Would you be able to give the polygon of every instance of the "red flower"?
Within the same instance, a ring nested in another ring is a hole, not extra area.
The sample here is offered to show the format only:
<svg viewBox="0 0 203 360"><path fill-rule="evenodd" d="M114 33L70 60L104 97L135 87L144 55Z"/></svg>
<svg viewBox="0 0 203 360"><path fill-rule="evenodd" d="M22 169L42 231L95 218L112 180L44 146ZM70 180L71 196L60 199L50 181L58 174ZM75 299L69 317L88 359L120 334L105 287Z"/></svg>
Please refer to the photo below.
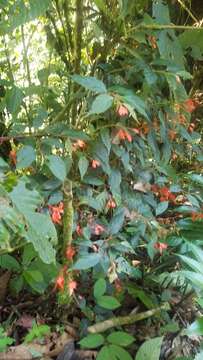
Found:
<svg viewBox="0 0 203 360"><path fill-rule="evenodd" d="M73 146L73 151L75 151L79 149L84 149L86 147L86 143L82 140L78 139L72 146Z"/></svg>
<svg viewBox="0 0 203 360"><path fill-rule="evenodd" d="M164 201L169 201L174 202L176 198L176 196L175 195L171 193L167 187L164 187L159 189L160 200L161 202Z"/></svg>
<svg viewBox="0 0 203 360"><path fill-rule="evenodd" d="M55 285L55 289L62 290L63 292L64 288L64 285L65 281L63 276L59 275L56 280Z"/></svg>
<svg viewBox="0 0 203 360"><path fill-rule="evenodd" d="M102 225L96 224L94 228L94 231L95 235L99 235L105 231L104 227Z"/></svg>
<svg viewBox="0 0 203 360"><path fill-rule="evenodd" d="M132 142L132 138L131 134L129 134L126 130L120 129L117 134L116 137L117 137L121 140L125 140L125 139L129 141L130 142Z"/></svg>
<svg viewBox="0 0 203 360"><path fill-rule="evenodd" d="M100 161L96 160L92 160L92 166L91 164L92 168L96 169L94 168L100 167L101 163L100 165Z"/></svg>
<svg viewBox="0 0 203 360"><path fill-rule="evenodd" d="M61 224L61 219L62 219L61 215L63 214L64 210L64 206L62 202L60 202L58 206L56 206L48 205L48 206L51 216L53 223L57 224Z"/></svg>
<svg viewBox="0 0 203 360"><path fill-rule="evenodd" d="M69 294L71 297L72 295L73 294L75 289L77 288L77 282L73 280L70 280L67 285L68 286Z"/></svg>
<svg viewBox="0 0 203 360"><path fill-rule="evenodd" d="M76 232L78 236L82 236L83 235L83 231L80 225L78 224L76 228Z"/></svg>
<svg viewBox="0 0 203 360"><path fill-rule="evenodd" d="M166 250L168 246L166 243L157 242L154 244L154 248L158 250L161 256L163 254L163 250Z"/></svg>
<svg viewBox="0 0 203 360"><path fill-rule="evenodd" d="M191 215L192 221L195 221L203 219L203 213L192 212Z"/></svg>
<svg viewBox="0 0 203 360"><path fill-rule="evenodd" d="M184 103L184 107L187 112L191 113L196 109L198 105L196 101L192 99L187 99Z"/></svg>
<svg viewBox="0 0 203 360"><path fill-rule="evenodd" d="M69 245L66 250L66 256L67 260L72 260L76 252L75 248L73 246Z"/></svg>
<svg viewBox="0 0 203 360"><path fill-rule="evenodd" d="M120 117L122 117L127 116L129 112L127 108L123 105L120 105L118 108L117 112Z"/></svg>
<svg viewBox="0 0 203 360"><path fill-rule="evenodd" d="M11 162L15 167L17 163L17 158L16 151L15 150L11 150L9 154L9 157Z"/></svg>
<svg viewBox="0 0 203 360"><path fill-rule="evenodd" d="M116 204L114 200L113 199L109 199L106 205L106 206L108 209L112 209L116 208Z"/></svg>

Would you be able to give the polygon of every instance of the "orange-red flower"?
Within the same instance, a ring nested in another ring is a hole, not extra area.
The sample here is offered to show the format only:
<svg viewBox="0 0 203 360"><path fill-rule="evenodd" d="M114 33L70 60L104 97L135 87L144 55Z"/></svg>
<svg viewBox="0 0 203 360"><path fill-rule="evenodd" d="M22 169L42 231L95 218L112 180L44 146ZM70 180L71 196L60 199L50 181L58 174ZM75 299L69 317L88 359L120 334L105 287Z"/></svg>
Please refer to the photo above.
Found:
<svg viewBox="0 0 203 360"><path fill-rule="evenodd" d="M127 116L129 112L127 108L123 105L120 105L118 108L117 112L120 117L122 117Z"/></svg>
<svg viewBox="0 0 203 360"><path fill-rule="evenodd" d="M191 99L187 99L184 103L184 107L187 112L191 113L197 108L198 104L195 100Z"/></svg>
<svg viewBox="0 0 203 360"><path fill-rule="evenodd" d="M125 138L128 142L132 142L132 138L131 134L129 134L126 130L120 129L117 133L116 137L117 137L121 140L125 140Z"/></svg>
<svg viewBox="0 0 203 360"><path fill-rule="evenodd" d="M64 206L62 202L60 202L58 206L48 205L48 206L51 216L53 223L57 224L61 224L62 215L64 211Z"/></svg>
<svg viewBox="0 0 203 360"><path fill-rule="evenodd" d="M64 277L61 275L59 275L56 280L55 285L55 289L61 290L62 291L64 290L64 286L65 282Z"/></svg>
<svg viewBox="0 0 203 360"><path fill-rule="evenodd" d="M154 244L154 248L158 250L161 256L163 254L163 250L166 250L168 246L166 243L157 242Z"/></svg>
<svg viewBox="0 0 203 360"><path fill-rule="evenodd" d="M95 235L99 235L105 231L105 229L102 225L96 224L94 228L94 231Z"/></svg>
<svg viewBox="0 0 203 360"><path fill-rule="evenodd" d="M203 219L203 213L193 212L191 214L192 221L196 221L202 219Z"/></svg>
<svg viewBox="0 0 203 360"><path fill-rule="evenodd" d="M113 199L109 199L106 205L106 206L108 209L112 209L116 208L116 203Z"/></svg>
<svg viewBox="0 0 203 360"><path fill-rule="evenodd" d="M163 201L169 201L174 202L176 198L176 196L170 192L170 190L166 187L161 188L159 190L160 199L161 203Z"/></svg>
<svg viewBox="0 0 203 360"><path fill-rule="evenodd" d="M80 225L78 224L76 227L76 232L78 236L82 236L83 235L83 231Z"/></svg>
<svg viewBox="0 0 203 360"><path fill-rule="evenodd" d="M11 162L15 167L17 163L17 158L16 151L15 150L11 150L9 154L9 157Z"/></svg>
<svg viewBox="0 0 203 360"><path fill-rule="evenodd" d="M74 291L77 287L77 282L73 280L70 280L67 285L69 291L69 295L72 296L72 295L74 292Z"/></svg>
<svg viewBox="0 0 203 360"><path fill-rule="evenodd" d="M152 35L148 36L148 39L153 49L156 49L157 47L157 42L155 36L150 36Z"/></svg>
<svg viewBox="0 0 203 360"><path fill-rule="evenodd" d="M93 169L94 167L94 169L101 166L100 161L94 159L93 161L92 159L92 164L91 165Z"/></svg>
<svg viewBox="0 0 203 360"><path fill-rule="evenodd" d="M86 147L86 143L82 140L78 139L72 146L74 151L78 150L79 149L84 149Z"/></svg>
<svg viewBox="0 0 203 360"><path fill-rule="evenodd" d="M66 250L66 256L67 260L72 260L74 256L76 253L76 252L75 248L71 245L69 245Z"/></svg>

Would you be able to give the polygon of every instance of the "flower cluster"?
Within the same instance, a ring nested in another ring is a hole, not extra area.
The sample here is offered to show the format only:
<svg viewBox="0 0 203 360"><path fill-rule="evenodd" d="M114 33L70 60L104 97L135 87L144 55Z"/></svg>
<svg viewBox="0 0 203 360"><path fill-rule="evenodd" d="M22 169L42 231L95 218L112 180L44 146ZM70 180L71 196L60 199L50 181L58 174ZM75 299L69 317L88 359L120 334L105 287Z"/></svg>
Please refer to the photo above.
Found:
<svg viewBox="0 0 203 360"><path fill-rule="evenodd" d="M61 225L61 222L62 216L64 212L64 207L63 202L58 203L60 204L54 206L52 205L48 205L48 207L52 220L54 224L57 224Z"/></svg>
<svg viewBox="0 0 203 360"><path fill-rule="evenodd" d="M171 192L168 187L159 187L159 186L155 184L151 186L151 190L158 196L159 196L161 202L165 201L169 201L173 203L175 203L176 197L176 195Z"/></svg>

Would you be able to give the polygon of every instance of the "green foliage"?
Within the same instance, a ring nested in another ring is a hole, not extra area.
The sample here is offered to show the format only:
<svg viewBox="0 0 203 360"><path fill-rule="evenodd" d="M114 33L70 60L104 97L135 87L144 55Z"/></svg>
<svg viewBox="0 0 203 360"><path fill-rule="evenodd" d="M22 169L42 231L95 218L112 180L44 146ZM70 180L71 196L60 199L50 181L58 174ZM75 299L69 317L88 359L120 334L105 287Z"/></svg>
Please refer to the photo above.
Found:
<svg viewBox="0 0 203 360"><path fill-rule="evenodd" d="M142 344L138 351L136 355L135 360L146 360L150 358L152 360L159 360L160 356L160 352L163 339L163 337L158 337L146 341Z"/></svg>
<svg viewBox="0 0 203 360"><path fill-rule="evenodd" d="M32 328L29 332L25 337L24 341L26 342L24 343L29 343L36 339L38 339L40 340L44 338L44 336L48 335L50 332L50 327L47 325L38 325L35 323L34 323Z"/></svg>
<svg viewBox="0 0 203 360"><path fill-rule="evenodd" d="M78 281L81 286L72 290L81 295L81 311L87 315L87 323L108 319L112 311L119 313L121 306L125 304L126 290L131 300L143 304L148 310L161 303L160 291L174 286L183 289L189 283L202 292L202 227L203 183L201 170L202 158L202 143L201 109L197 102L201 64L195 60L201 60L203 31L196 28L190 30L175 26L177 20L169 2L141 0L137 1L83 1L84 9L77 10L78 2L63 2L11 0L0 3L1 69L0 85L3 89L0 104L0 122L2 126L0 156L0 268L13 271L10 286L13 293L19 293L23 288L41 295L51 287L57 275L65 278L60 288L55 287L67 301L68 286L66 276ZM101 348L97 358L101 360L128 360L132 357L123 347L131 345L135 338L122 331L114 331L104 337L100 334L89 335L79 343L82 347ZM145 341L136 355L136 360L159 358L162 337ZM26 342L46 334L47 329L35 324ZM63 269L67 262L63 255L68 243L76 252L68 262L67 274ZM83 287L83 280L87 281L89 288L93 283L93 297L87 296ZM178 258L190 269L173 271ZM193 40L194 31L197 41Z"/></svg>
<svg viewBox="0 0 203 360"><path fill-rule="evenodd" d="M3 328L1 326L0 328L0 352L4 352L7 348L7 346L12 345L14 341L14 339L11 339L13 338L7 336L5 333Z"/></svg>

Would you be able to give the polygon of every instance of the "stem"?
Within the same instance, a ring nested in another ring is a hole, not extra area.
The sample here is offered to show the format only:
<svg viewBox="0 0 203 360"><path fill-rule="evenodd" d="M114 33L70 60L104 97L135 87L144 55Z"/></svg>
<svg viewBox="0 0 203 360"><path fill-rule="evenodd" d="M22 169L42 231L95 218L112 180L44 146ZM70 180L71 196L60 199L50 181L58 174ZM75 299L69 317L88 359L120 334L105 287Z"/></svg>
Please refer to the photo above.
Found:
<svg viewBox="0 0 203 360"><path fill-rule="evenodd" d="M68 179L67 178L64 182L63 190L64 198L64 205L63 224L63 244L62 248L63 254L64 257L64 252L66 248L72 244L72 239L73 219L73 215L74 215L72 199L73 199L72 188L72 181Z"/></svg>
<svg viewBox="0 0 203 360"><path fill-rule="evenodd" d="M181 30L203 30L203 27L187 26L182 25L178 25L168 24L169 25L161 24L157 24L149 25L145 24L141 24L134 27L132 28L127 31L129 33L134 31L147 30L162 30L166 29Z"/></svg>
<svg viewBox="0 0 203 360"><path fill-rule="evenodd" d="M109 329L116 326L120 326L130 324L132 324L136 322L153 316L159 313L163 310L169 310L170 308L168 303L165 303L158 308L157 308L136 314L131 314L127 316L122 316L114 318L109 319L102 322L100 322L92 326L89 326L87 330L88 330L89 333L99 333L104 332Z"/></svg>
<svg viewBox="0 0 203 360"><path fill-rule="evenodd" d="M198 19L194 16L190 9L186 6L182 0L177 0L178 2L182 7L188 14L196 23L198 23Z"/></svg>
<svg viewBox="0 0 203 360"><path fill-rule="evenodd" d="M80 73L81 54L82 46L82 42L83 22L83 0L76 0L76 10L75 31L75 44L74 48L75 52L74 57L74 72L78 74ZM76 124L77 108L77 103L76 100L73 104L72 109L72 125ZM73 95L77 91L79 87L78 85L74 83L73 86L72 91Z"/></svg>

